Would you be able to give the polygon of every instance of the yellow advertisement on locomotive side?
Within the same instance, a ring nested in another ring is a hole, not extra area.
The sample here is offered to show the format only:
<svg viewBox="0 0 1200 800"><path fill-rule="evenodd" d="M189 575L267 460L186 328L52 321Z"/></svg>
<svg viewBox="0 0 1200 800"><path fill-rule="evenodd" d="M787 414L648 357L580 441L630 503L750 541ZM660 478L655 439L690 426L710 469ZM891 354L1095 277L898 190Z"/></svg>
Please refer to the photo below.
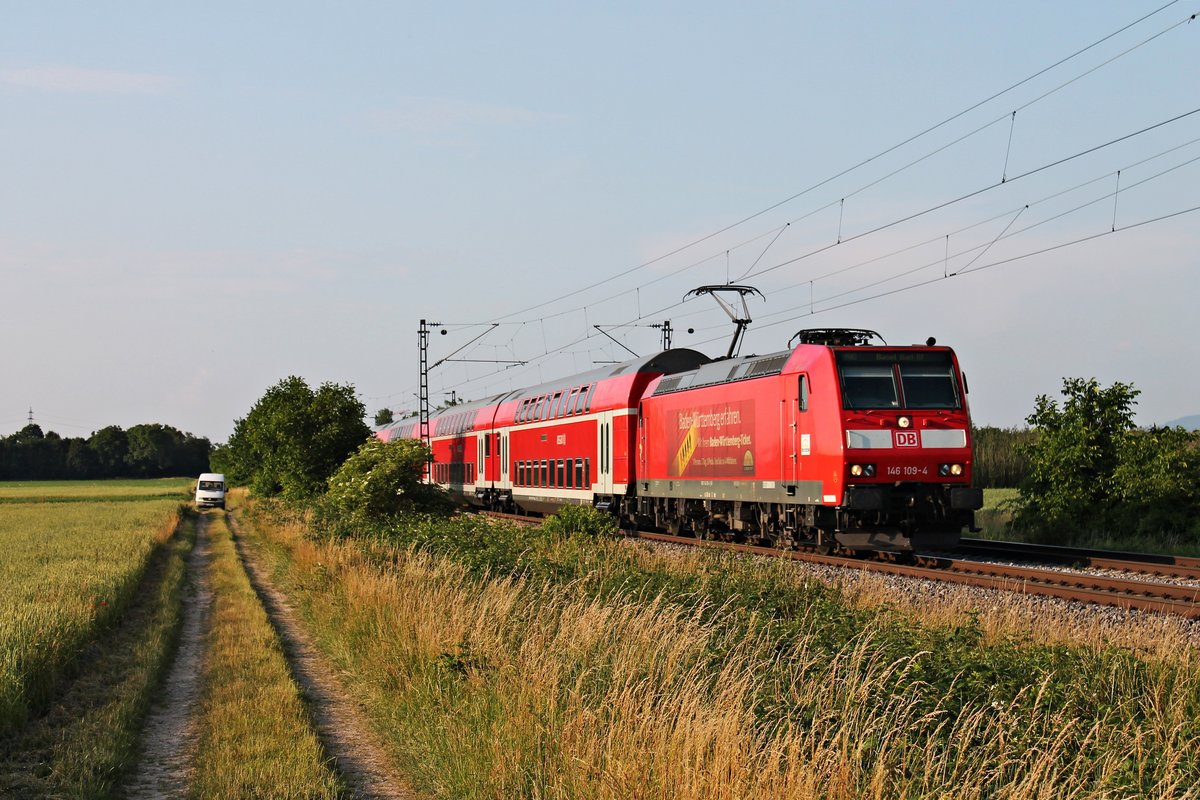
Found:
<svg viewBox="0 0 1200 800"><path fill-rule="evenodd" d="M675 455L669 460L669 476L685 478L740 477L753 473L756 461L755 446L755 404L753 400L743 400L737 402L706 406L697 406L674 410L669 432L673 439L670 451Z"/></svg>

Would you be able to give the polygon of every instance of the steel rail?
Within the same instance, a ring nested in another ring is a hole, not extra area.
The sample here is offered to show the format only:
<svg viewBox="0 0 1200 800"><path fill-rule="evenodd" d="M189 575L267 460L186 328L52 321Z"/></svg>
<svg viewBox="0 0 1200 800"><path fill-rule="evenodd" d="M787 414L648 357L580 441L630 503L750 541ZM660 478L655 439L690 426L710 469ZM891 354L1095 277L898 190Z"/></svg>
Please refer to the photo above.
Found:
<svg viewBox="0 0 1200 800"><path fill-rule="evenodd" d="M1193 580L1200 580L1200 558L1155 554L1112 551L1082 548L963 538L956 549L962 552L1032 560L1036 561L1078 565L1124 572Z"/></svg>
<svg viewBox="0 0 1200 800"><path fill-rule="evenodd" d="M1090 575L1081 573L999 565L945 558L924 559L929 566L912 566L880 561L848 558L750 545L704 540L638 531L636 537L649 540L726 550L770 557L781 557L802 562L857 569L887 574L1038 596L1045 596L1099 605L1177 615L1200 620L1200 588Z"/></svg>

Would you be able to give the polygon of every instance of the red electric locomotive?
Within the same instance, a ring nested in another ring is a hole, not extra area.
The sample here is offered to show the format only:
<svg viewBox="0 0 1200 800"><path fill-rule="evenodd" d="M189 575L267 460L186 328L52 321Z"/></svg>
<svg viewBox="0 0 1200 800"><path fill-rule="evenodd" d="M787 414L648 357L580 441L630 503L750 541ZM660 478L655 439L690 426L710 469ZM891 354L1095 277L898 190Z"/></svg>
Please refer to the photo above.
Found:
<svg viewBox="0 0 1200 800"><path fill-rule="evenodd" d="M868 331L803 330L795 347L776 354L712 360L693 350L680 349L443 410L431 418L432 480L466 500L492 509L549 512L569 503L611 509L628 526L649 526L701 536L743 537L778 546L809 544L828 549L896 550L953 545L982 503L982 491L971 487L970 427L965 383L953 351L930 342L919 346L871 345L878 335ZM377 432L383 440L420 435L413 420L403 420Z"/></svg>
<svg viewBox="0 0 1200 800"><path fill-rule="evenodd" d="M656 382L642 403L639 420L637 497L630 500L636 522L675 531L690 530L700 535L742 535L776 545L810 543L825 548L898 550L953 545L964 527L973 527L973 511L982 506L982 491L971 487L970 427L965 384L952 349L933 345L896 347L868 345L878 335L868 331L803 330L794 349L766 356L720 360Z"/></svg>

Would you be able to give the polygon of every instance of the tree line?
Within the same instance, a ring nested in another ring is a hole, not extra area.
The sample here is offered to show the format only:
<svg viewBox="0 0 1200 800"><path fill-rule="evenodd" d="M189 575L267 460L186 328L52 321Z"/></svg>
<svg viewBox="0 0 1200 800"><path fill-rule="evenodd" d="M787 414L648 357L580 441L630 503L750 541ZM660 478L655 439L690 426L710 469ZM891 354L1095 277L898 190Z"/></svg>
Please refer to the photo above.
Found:
<svg viewBox="0 0 1200 800"><path fill-rule="evenodd" d="M208 470L212 446L207 438L194 436L167 425L153 423L134 425L127 429L112 425L94 432L88 437L63 437L53 431L44 432L38 424L30 424L8 437L0 437L0 480L61 480L123 478L151 478L197 475Z"/></svg>

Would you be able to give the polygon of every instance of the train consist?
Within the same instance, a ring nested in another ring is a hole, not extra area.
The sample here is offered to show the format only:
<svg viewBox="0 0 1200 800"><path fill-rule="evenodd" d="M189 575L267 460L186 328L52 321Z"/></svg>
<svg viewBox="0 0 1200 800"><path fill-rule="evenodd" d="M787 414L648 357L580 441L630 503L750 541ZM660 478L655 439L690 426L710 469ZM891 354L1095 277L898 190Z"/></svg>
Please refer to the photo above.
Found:
<svg viewBox="0 0 1200 800"><path fill-rule="evenodd" d="M566 504L593 505L616 513L625 527L647 527L705 537L738 538L781 547L808 545L823 549L901 551L954 545L982 504L982 491L971 487L972 457L966 383L952 349L934 344L889 347L870 331L826 329L799 332L788 350L764 356L711 359L693 350L679 349L442 410L431 417L432 480L474 504L503 511L550 512ZM409 418L377 430L381 440L420 436L417 423Z"/></svg>

